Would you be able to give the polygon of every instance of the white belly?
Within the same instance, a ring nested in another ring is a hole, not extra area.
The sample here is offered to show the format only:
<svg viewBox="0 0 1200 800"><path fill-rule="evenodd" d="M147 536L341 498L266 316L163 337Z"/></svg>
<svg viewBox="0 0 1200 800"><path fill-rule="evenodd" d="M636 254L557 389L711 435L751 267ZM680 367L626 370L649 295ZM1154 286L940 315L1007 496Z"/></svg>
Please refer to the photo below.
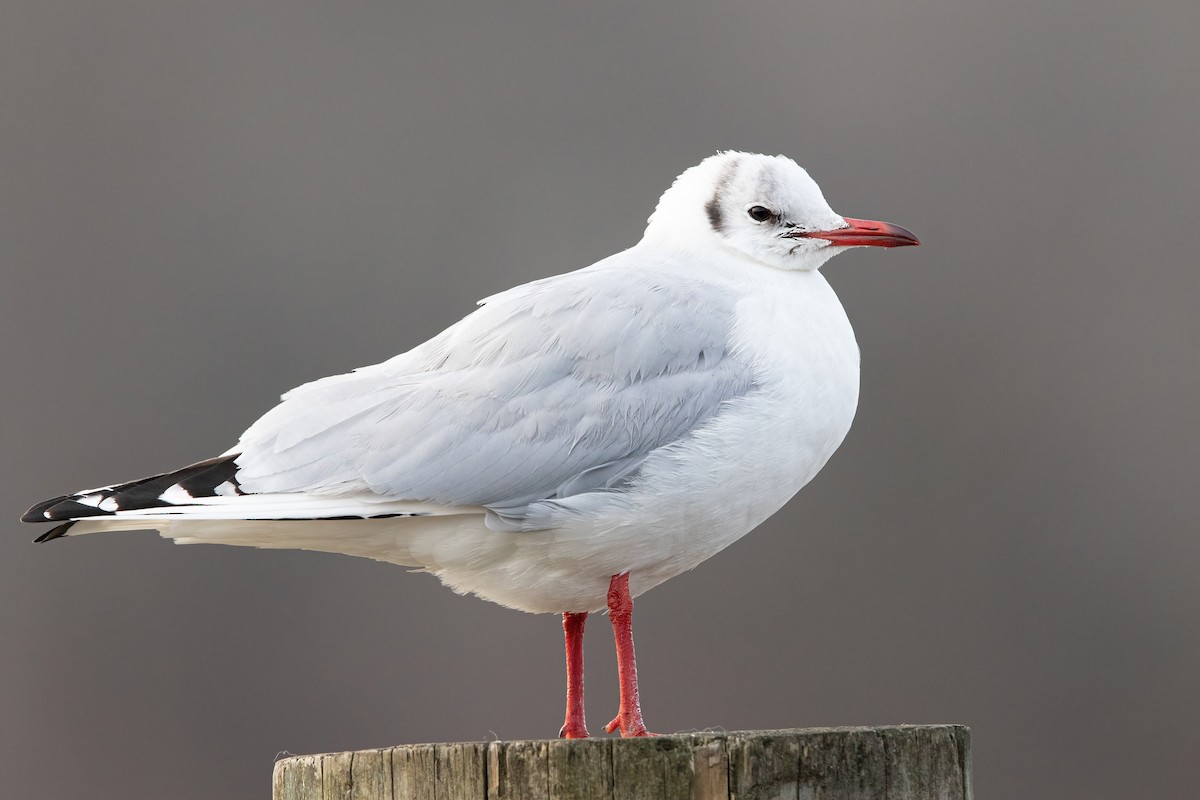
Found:
<svg viewBox="0 0 1200 800"><path fill-rule="evenodd" d="M818 272L768 275L739 305L735 341L755 353L756 390L727 404L714 418L682 439L650 455L630 492L613 496L591 496L574 508L567 502L554 529L504 534L479 527L474 533L459 528L453 537L439 537L413 549L424 566L457 591L473 593L504 605L532 612L591 611L603 608L611 575L629 572L631 592L636 595L703 562L769 518L820 470L847 434L858 402L858 347L839 301Z"/></svg>

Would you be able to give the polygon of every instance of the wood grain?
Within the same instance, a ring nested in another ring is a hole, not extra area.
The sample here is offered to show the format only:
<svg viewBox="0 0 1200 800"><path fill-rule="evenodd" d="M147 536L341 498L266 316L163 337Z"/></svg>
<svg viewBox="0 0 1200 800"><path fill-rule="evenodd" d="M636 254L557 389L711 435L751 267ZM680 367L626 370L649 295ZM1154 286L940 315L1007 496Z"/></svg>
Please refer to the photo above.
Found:
<svg viewBox="0 0 1200 800"><path fill-rule="evenodd" d="M969 729L955 725L688 733L637 739L542 740L406 745L386 749L291 757L276 763L273 782L275 800L927 800L972 800Z"/></svg>

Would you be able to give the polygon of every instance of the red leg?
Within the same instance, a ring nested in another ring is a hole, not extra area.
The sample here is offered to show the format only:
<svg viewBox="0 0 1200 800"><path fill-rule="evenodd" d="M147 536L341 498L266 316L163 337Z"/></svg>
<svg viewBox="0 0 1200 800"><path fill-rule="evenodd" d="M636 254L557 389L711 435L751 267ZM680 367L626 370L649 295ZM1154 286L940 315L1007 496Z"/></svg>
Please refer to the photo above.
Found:
<svg viewBox="0 0 1200 800"><path fill-rule="evenodd" d="M619 728L623 737L650 736L643 721L639 700L634 647L632 636L632 621L633 601L629 593L629 574L612 576L607 601L614 633L617 657L620 699L620 709L618 715L604 729L610 734Z"/></svg>
<svg viewBox="0 0 1200 800"><path fill-rule="evenodd" d="M583 638L587 612L576 613L563 612L563 620L567 673L567 702L565 722L559 733L560 738L585 738L589 737L584 718L584 683Z"/></svg>

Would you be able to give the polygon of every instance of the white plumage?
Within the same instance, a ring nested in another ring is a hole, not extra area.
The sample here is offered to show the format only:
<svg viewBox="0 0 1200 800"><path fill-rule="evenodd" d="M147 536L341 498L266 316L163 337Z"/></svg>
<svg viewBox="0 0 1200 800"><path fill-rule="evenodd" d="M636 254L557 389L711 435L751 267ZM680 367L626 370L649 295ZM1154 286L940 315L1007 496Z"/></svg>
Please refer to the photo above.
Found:
<svg viewBox="0 0 1200 800"><path fill-rule="evenodd" d="M300 386L256 422L222 458L141 482L94 490L38 504L25 519L78 520L70 534L150 527L181 543L217 543L346 553L428 570L454 589L530 612L587 612L611 606L610 581L625 574L634 596L711 557L773 514L823 466L847 433L857 405L859 358L853 331L836 296L816 268L848 246L917 244L914 236L896 226L841 218L829 208L815 183L790 159L731 152L715 155L684 173L662 197L639 244L585 269L529 283L485 299L478 310L429 341L386 362Z"/></svg>

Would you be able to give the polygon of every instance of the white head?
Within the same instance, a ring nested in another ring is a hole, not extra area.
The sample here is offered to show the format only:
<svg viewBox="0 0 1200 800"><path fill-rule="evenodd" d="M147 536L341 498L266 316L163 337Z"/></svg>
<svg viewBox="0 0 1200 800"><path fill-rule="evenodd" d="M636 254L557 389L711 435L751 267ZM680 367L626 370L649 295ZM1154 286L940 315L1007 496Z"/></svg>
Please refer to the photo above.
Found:
<svg viewBox="0 0 1200 800"><path fill-rule="evenodd" d="M687 247L716 244L763 264L784 270L814 270L848 247L917 245L919 241L908 230L885 223L841 217L828 206L819 187L802 168L787 157L727 151L710 157L681 174L661 198L649 220L642 242Z"/></svg>

